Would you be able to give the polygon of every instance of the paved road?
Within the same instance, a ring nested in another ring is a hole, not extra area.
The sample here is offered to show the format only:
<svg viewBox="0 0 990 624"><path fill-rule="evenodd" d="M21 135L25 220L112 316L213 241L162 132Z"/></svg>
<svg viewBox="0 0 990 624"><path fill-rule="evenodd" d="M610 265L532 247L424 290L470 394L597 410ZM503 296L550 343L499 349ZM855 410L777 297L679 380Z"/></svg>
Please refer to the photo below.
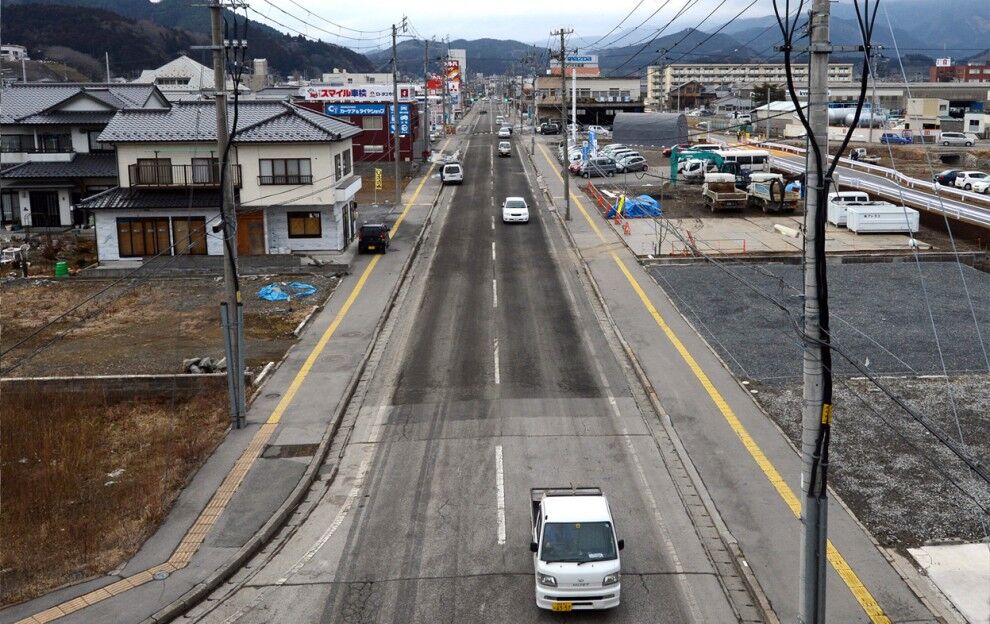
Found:
<svg viewBox="0 0 990 624"><path fill-rule="evenodd" d="M475 131L464 148L465 184L454 190L435 243L427 245L410 288L397 309L394 327L342 458L339 476L303 525L274 557L242 576L246 586L218 603L191 613L188 621L225 622L312 621L335 622L532 622L556 619L535 607L529 532L529 487L572 483L602 485L610 498L620 536L624 538L622 605L600 620L639 622L736 622L715 569L667 470L670 459L662 454L639 402L610 346L556 229L546 227L547 214L533 209L531 224L506 226L499 221L498 205L504 196L520 195L536 206L519 157L494 157L488 115L468 119Z"/></svg>

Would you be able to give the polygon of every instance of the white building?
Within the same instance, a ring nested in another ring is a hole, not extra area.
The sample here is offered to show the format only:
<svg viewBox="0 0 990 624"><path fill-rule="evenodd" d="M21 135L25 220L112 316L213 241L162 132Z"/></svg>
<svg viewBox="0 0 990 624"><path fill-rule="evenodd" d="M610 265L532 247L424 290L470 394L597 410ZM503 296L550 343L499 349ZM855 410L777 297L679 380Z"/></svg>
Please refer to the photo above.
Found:
<svg viewBox="0 0 990 624"><path fill-rule="evenodd" d="M353 197L361 187L361 177L354 174L351 140L361 129L336 119L285 102L271 101L249 101L239 104L240 129L230 154L237 209L237 249L239 255L292 254L314 255L346 248L355 232ZM98 257L101 263L168 255L222 255L224 245L213 229L220 224L221 191L215 127L215 108L213 102L175 102L169 109L157 111L123 111L114 116L99 139L116 146L119 186L84 200L81 205L96 215ZM227 119L234 118L232 106Z"/></svg>
<svg viewBox="0 0 990 624"><path fill-rule="evenodd" d="M212 69L186 56L183 55L156 69L142 71L141 75L132 82L136 84L155 84L170 101L201 99L204 92L212 93L214 86L214 74ZM226 85L228 92L233 90L233 81L228 78ZM250 90L242 83L240 90L245 93Z"/></svg>
<svg viewBox="0 0 990 624"><path fill-rule="evenodd" d="M25 46L8 44L0 45L0 59L7 61L13 61L30 60L27 50Z"/></svg>
<svg viewBox="0 0 990 624"><path fill-rule="evenodd" d="M334 68L332 72L322 74L322 84L326 86L340 87L343 86L373 84L384 84L391 85L393 82L393 77L390 72L382 73L369 73L351 72Z"/></svg>
<svg viewBox="0 0 990 624"><path fill-rule="evenodd" d="M647 70L647 103L653 105L662 102L665 96L674 86L695 80L705 85L782 84L786 82L785 65L775 63L674 63L663 66L650 66ZM851 82L854 78L852 63L836 63L829 65L829 80L837 82ZM792 72L795 82L807 82L808 68L806 64L796 63L792 66Z"/></svg>

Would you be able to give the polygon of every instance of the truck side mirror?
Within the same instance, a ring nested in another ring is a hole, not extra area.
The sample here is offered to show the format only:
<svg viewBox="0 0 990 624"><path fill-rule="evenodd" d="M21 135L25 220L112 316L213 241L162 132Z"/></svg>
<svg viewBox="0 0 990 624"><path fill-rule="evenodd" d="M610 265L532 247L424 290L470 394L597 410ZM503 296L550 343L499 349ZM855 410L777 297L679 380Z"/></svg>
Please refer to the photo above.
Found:
<svg viewBox="0 0 990 624"><path fill-rule="evenodd" d="M620 551L624 549L624 539L619 539L617 543L618 547L618 548Z"/></svg>
<svg viewBox="0 0 990 624"><path fill-rule="evenodd" d="M534 553L538 552L538 543L536 542L531 542L530 545L530 551Z"/></svg>

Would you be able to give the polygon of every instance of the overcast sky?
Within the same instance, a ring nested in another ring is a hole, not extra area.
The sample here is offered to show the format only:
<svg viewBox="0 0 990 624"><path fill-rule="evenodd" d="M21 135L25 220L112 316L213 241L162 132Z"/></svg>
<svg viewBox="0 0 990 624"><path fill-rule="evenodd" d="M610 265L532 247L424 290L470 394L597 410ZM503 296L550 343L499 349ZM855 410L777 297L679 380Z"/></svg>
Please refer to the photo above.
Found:
<svg viewBox="0 0 990 624"><path fill-rule="evenodd" d="M289 2L273 0L288 12L309 20L309 26L293 20L264 2L252 3L253 13L271 17L315 37L364 51L370 46L385 44L388 40L360 41L334 38L319 29L360 37L377 37L336 29L320 17L360 30L379 30L401 21L404 11L417 33L427 38L431 36L473 39L481 38L512 39L544 45L551 30L561 27L573 28L577 37L597 37L605 34L634 8L639 0L619 0L612 2L597 0L569 0L565 2L542 0L500 0L496 2L441 0L420 1L378 0L371 2L333 3L332 9L325 0L294 0L318 17L307 16L305 11ZM672 33L686 27L697 26L700 21L712 13L700 29L710 32L738 13L749 1L729 0L713 13L722 0L670 0L650 22L656 28L670 20L688 1L693 4L665 33ZM645 0L623 25L623 29L637 26L662 4L664 0ZM771 0L759 0L743 17L755 17L772 13ZM644 28L629 36L628 43L632 43L649 32ZM567 7L562 15L561 6Z"/></svg>

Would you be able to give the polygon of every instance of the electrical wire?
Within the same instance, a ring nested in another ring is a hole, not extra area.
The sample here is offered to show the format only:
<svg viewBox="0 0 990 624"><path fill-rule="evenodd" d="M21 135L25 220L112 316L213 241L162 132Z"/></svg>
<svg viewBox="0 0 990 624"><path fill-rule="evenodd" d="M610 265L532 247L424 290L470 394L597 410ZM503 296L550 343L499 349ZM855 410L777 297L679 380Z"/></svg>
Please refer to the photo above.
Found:
<svg viewBox="0 0 990 624"><path fill-rule="evenodd" d="M640 8L645 0L639 0L628 14L624 17L604 35L602 36L594 42L585 46L586 49L593 49L599 43L610 36L634 13Z"/></svg>

